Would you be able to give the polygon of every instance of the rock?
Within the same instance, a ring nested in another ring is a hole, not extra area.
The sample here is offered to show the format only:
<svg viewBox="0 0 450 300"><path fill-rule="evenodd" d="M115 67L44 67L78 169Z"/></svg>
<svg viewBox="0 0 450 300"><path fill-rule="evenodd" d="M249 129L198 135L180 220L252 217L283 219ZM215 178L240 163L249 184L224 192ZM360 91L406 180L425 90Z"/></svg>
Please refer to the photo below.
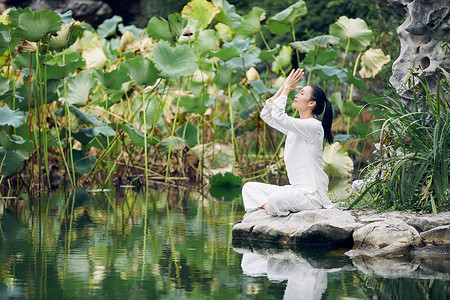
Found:
<svg viewBox="0 0 450 300"><path fill-rule="evenodd" d="M284 243L314 245L333 246L352 245L352 231L360 225L355 222L355 218L348 212L336 209L319 209L293 213L285 217L275 217L268 215L262 210L257 210L246 214L241 223L234 225L232 233L234 238L256 239Z"/></svg>
<svg viewBox="0 0 450 300"><path fill-rule="evenodd" d="M410 216L404 219L407 224L412 226L420 232L427 231L433 228L443 225L450 225L450 212L442 212L437 214L415 215Z"/></svg>
<svg viewBox="0 0 450 300"><path fill-rule="evenodd" d="M419 233L415 228L396 218L389 218L385 220L373 222L358 229L353 233L354 249L347 252L345 254L351 257L364 256L374 257L379 256L389 257L400 256L408 256L410 248L422 245L422 239Z"/></svg>
<svg viewBox="0 0 450 300"><path fill-rule="evenodd" d="M430 243L436 245L450 245L450 225L443 225L445 226L440 226L427 231L423 232L420 234L426 244Z"/></svg>
<svg viewBox="0 0 450 300"><path fill-rule="evenodd" d="M394 7L403 8L407 11L408 16L403 24L397 28L397 32L401 43L401 51L399 56L392 66L392 74L390 81L401 97L412 99L412 91L406 87L405 83L410 75L409 68L422 73L427 80L430 87L430 91L436 91L437 81L433 80L433 76L437 73L439 66L449 71L450 67L450 61L449 56L445 54L445 49L442 45L444 41L450 41L450 8L448 0L435 0L431 1L421 0L388 0Z"/></svg>

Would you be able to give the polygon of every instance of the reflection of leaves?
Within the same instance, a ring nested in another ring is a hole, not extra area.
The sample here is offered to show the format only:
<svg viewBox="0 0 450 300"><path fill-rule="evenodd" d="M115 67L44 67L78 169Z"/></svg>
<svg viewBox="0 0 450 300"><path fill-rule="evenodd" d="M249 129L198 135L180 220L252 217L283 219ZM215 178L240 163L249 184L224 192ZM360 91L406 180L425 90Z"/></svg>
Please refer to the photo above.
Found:
<svg viewBox="0 0 450 300"><path fill-rule="evenodd" d="M240 187L242 186L242 182L241 178L235 175L230 172L226 172L225 174L219 173L211 177L209 181L211 187L220 187L225 188Z"/></svg>
<svg viewBox="0 0 450 300"><path fill-rule="evenodd" d="M235 187L227 188L219 186L214 186L216 187L210 187L209 191L212 197L219 201L231 201L240 196L242 190L241 187Z"/></svg>

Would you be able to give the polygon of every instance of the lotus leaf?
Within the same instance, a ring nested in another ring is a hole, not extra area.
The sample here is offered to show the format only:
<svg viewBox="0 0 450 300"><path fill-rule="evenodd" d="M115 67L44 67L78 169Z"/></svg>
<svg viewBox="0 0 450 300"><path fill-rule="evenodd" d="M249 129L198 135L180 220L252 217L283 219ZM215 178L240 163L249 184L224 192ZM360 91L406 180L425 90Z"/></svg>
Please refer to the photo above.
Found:
<svg viewBox="0 0 450 300"><path fill-rule="evenodd" d="M274 16L268 19L267 23L267 27L273 34L284 33L288 32L291 26L300 20L304 16L307 14L307 9L306 5L304 1L300 0L295 3L284 10L278 13Z"/></svg>
<svg viewBox="0 0 450 300"><path fill-rule="evenodd" d="M23 161L24 161L28 158L19 152L11 150L1 149L0 150L0 162L1 170L6 178L7 178L15 174L19 169Z"/></svg>
<svg viewBox="0 0 450 300"><path fill-rule="evenodd" d="M75 76L71 76L67 81L67 89L65 97L62 90L61 95L62 100L66 99L69 104L80 107L86 105L90 92L94 85L93 77L92 74L86 71L84 71L79 73Z"/></svg>
<svg viewBox="0 0 450 300"><path fill-rule="evenodd" d="M93 74L94 74L95 77L99 79L102 84L108 89L117 90L121 90L124 92L128 91L129 87L127 83L131 82L131 79L127 72L121 69L116 69L110 72L104 72L101 70L95 70Z"/></svg>
<svg viewBox="0 0 450 300"><path fill-rule="evenodd" d="M18 22L18 26L16 29L16 35L21 38L27 40L31 42L35 42L39 41L48 34L55 34L60 30L63 23L60 16L54 11L45 10L40 12L26 12L19 15Z"/></svg>
<svg viewBox="0 0 450 300"><path fill-rule="evenodd" d="M116 15L111 18L106 20L101 24L99 25L97 29L97 33L100 38L105 38L115 34L117 29L118 24L122 22L123 21L122 17Z"/></svg>
<svg viewBox="0 0 450 300"><path fill-rule="evenodd" d="M249 14L246 15L242 17L242 20L240 24L236 29L236 33L238 38L245 38L259 32L261 28L260 22L265 18L265 11L262 9L258 7L253 7Z"/></svg>
<svg viewBox="0 0 450 300"><path fill-rule="evenodd" d="M163 151L166 153L173 150L182 150L186 145L186 140L180 137L171 136L161 140L160 144Z"/></svg>
<svg viewBox="0 0 450 300"><path fill-rule="evenodd" d="M146 29L149 36L153 39L157 41L162 40L169 41L173 41L172 36L169 29L169 25L167 21L163 19L155 18L157 17L152 17L149 22Z"/></svg>
<svg viewBox="0 0 450 300"><path fill-rule="evenodd" d="M144 32L144 30L136 27L137 26L133 25L124 26L121 22L118 26L119 31L123 34L127 31L131 32L136 38L141 38Z"/></svg>
<svg viewBox="0 0 450 300"><path fill-rule="evenodd" d="M350 132L354 133L355 134L360 138L362 139L368 136L368 135L371 131L371 129L369 125L365 123L361 122L355 122L350 128Z"/></svg>
<svg viewBox="0 0 450 300"><path fill-rule="evenodd" d="M274 55L278 54L277 53L280 49L280 45L278 44L276 44L275 48L274 48L270 50L264 50L260 52L259 58L264 61L266 61L272 59Z"/></svg>
<svg viewBox="0 0 450 300"><path fill-rule="evenodd" d="M219 23L215 25L215 28L218 34L218 36L222 41L226 42L230 42L233 38L233 31L228 25L221 23Z"/></svg>
<svg viewBox="0 0 450 300"><path fill-rule="evenodd" d="M0 97L5 97L5 95L10 94L11 90L10 87L10 83L9 79L4 77L0 76Z"/></svg>
<svg viewBox="0 0 450 300"><path fill-rule="evenodd" d="M336 142L331 145L327 145L323 152L324 170L326 174L330 177L337 177L339 178L350 177L353 171L353 161L348 155L343 147L337 142Z"/></svg>
<svg viewBox="0 0 450 300"><path fill-rule="evenodd" d="M262 80L257 80L259 81L251 81L249 82L250 84L255 90L259 95L263 95L265 94L267 90L266 86Z"/></svg>
<svg viewBox="0 0 450 300"><path fill-rule="evenodd" d="M339 109L341 112L343 108L343 103L342 94L339 92L335 92L330 95L330 98L332 105L336 105Z"/></svg>
<svg viewBox="0 0 450 300"><path fill-rule="evenodd" d="M189 147L193 147L197 145L198 143L198 128L191 123L186 123L180 127L176 130L176 132L181 138L185 139L186 143Z"/></svg>
<svg viewBox="0 0 450 300"><path fill-rule="evenodd" d="M195 41L194 46L197 52L200 56L211 51L215 51L218 47L218 41L216 36L216 32L213 30L205 30L200 33L198 39Z"/></svg>
<svg viewBox="0 0 450 300"><path fill-rule="evenodd" d="M221 11L219 7L213 5L212 3L205 0L192 0L184 6L183 11L182 9L182 14L194 19L198 20L200 24L201 24L205 27L210 24L216 15Z"/></svg>
<svg viewBox="0 0 450 300"><path fill-rule="evenodd" d="M17 28L19 24L19 16L25 13L30 13L34 12L28 7L24 8L20 8L20 7L18 8L12 8L8 13L8 20L12 23L10 24L12 28Z"/></svg>
<svg viewBox="0 0 450 300"><path fill-rule="evenodd" d="M363 110L363 107L359 106L358 106L352 101L348 101L343 104L343 110L344 114L352 119L353 119L360 115Z"/></svg>
<svg viewBox="0 0 450 300"><path fill-rule="evenodd" d="M241 195L242 190L240 186L236 187L236 186L229 187L217 186L211 186L209 190L210 193L212 197L213 197L218 201L231 201L235 199ZM215 176L222 173L217 173L219 174L213 175Z"/></svg>
<svg viewBox="0 0 450 300"><path fill-rule="evenodd" d="M364 81L354 76L353 75L351 71L348 71L347 74L347 80L350 84L354 84L355 85L361 89L366 89L366 85Z"/></svg>
<svg viewBox="0 0 450 300"><path fill-rule="evenodd" d="M342 69L336 66L319 65L315 65L312 69L315 73L317 73L322 80L328 80L330 79L339 80L339 82L345 82L347 78L347 72L348 70L344 68Z"/></svg>
<svg viewBox="0 0 450 300"><path fill-rule="evenodd" d="M4 106L0 108L0 127L8 125L17 128L26 122L26 118L23 114L23 113L18 110L11 110L8 106Z"/></svg>
<svg viewBox="0 0 450 300"><path fill-rule="evenodd" d="M332 61L336 61L339 57L338 53L334 50L328 49L324 49L317 52L315 51L308 52L303 60L304 65L305 64L312 64L325 65L329 62Z"/></svg>
<svg viewBox="0 0 450 300"><path fill-rule="evenodd" d="M257 64L261 61L258 57L260 53L260 48L256 48L252 50L245 53L240 57L236 57L231 59L227 62L223 62L224 65L239 72L245 72L252 67L256 67Z"/></svg>
<svg viewBox="0 0 450 300"><path fill-rule="evenodd" d="M119 124L119 128L127 133L133 145L139 147L143 148L145 145L145 140L143 135L135 129L130 126L131 125L125 124ZM151 145L155 145L160 142L158 137L153 136L155 137L147 136L147 141L148 145L153 144Z"/></svg>
<svg viewBox="0 0 450 300"><path fill-rule="evenodd" d="M83 32L79 22L74 20L68 24L62 24L61 28L56 35L51 35L48 46L52 50L56 49L60 49L68 47L75 42L75 38L81 37ZM68 43L70 39L71 43Z"/></svg>
<svg viewBox="0 0 450 300"><path fill-rule="evenodd" d="M132 59L128 60L121 65L121 67L128 72L138 85L146 85L150 86L155 84L157 79L159 78L159 74L152 61L144 56L139 55Z"/></svg>
<svg viewBox="0 0 450 300"><path fill-rule="evenodd" d="M340 39L340 45L344 48L346 48L347 44L349 45L348 50L355 50L360 52L365 50L365 49L370 43L372 36L372 31L368 29L368 27L364 20L358 18L354 19L350 19L346 16L341 16L336 23L330 25L329 32L330 34Z"/></svg>
<svg viewBox="0 0 450 300"><path fill-rule="evenodd" d="M79 109L76 107L72 105L69 105L69 110L74 114L78 121L82 124L90 124L98 126L102 125L102 123L98 120L97 116L83 112Z"/></svg>
<svg viewBox="0 0 450 300"><path fill-rule="evenodd" d="M227 90L228 86L228 84L233 85L240 82L242 78L242 77L234 73L230 69L226 68L220 68L213 79L213 83L220 89Z"/></svg>
<svg viewBox="0 0 450 300"><path fill-rule="evenodd" d="M30 153L33 149L33 143L29 140L25 140L20 136L14 135L8 136L5 132L1 131L0 132L0 145L4 147L5 149L10 150L24 150Z"/></svg>
<svg viewBox="0 0 450 300"><path fill-rule="evenodd" d="M163 109L158 98L153 96L149 98L148 94L147 96L146 94L145 99L149 102L145 104L146 110L147 129L150 129L151 127L156 125L161 118L163 111ZM138 102L142 101L142 96L138 97Z"/></svg>
<svg viewBox="0 0 450 300"><path fill-rule="evenodd" d="M215 16L216 20L225 24L231 28L234 28L238 26L240 22L241 18L236 12L235 7L235 6L230 4L225 0L214 0L212 1L214 5L220 7L220 12Z"/></svg>
<svg viewBox="0 0 450 300"><path fill-rule="evenodd" d="M47 63L46 67L46 73L47 79L61 79L67 76L71 73L76 71L77 69L85 67L86 63L78 52L71 52L73 53L64 54L64 59L62 55L54 56L55 63L53 65L51 62ZM65 64L62 64L64 60Z"/></svg>
<svg viewBox="0 0 450 300"><path fill-rule="evenodd" d="M82 57L86 60L86 69L95 69L102 68L105 64L107 60L106 56L103 50L102 44L94 34L88 31L86 32L81 40L82 46Z"/></svg>
<svg viewBox="0 0 450 300"><path fill-rule="evenodd" d="M88 174L91 170L95 164L96 159L95 158L90 156L86 156L83 152L78 150L72 149L72 156L70 156L69 155L69 160L73 156L73 162L75 174L79 176L84 174ZM69 161L69 167L73 164Z"/></svg>
<svg viewBox="0 0 450 300"><path fill-rule="evenodd" d="M343 142L348 141L351 137L353 135L347 134L338 134L334 137L334 141L337 142Z"/></svg>
<svg viewBox="0 0 450 300"><path fill-rule="evenodd" d="M163 76L166 76L172 79L178 78L182 76L188 76L193 74L197 68L197 59L194 52L190 47L186 45L182 45L171 47L169 43L165 41L161 41L157 44L152 45L152 59L156 66Z"/></svg>
<svg viewBox="0 0 450 300"><path fill-rule="evenodd" d="M358 74L363 78L367 78L374 77L380 72L383 66L390 61L390 55L385 56L381 49L374 49L370 48L365 52L361 58L361 69Z"/></svg>
<svg viewBox="0 0 450 300"><path fill-rule="evenodd" d="M204 104L209 98L209 97L208 93L204 93L204 94L198 97L191 97L187 96L180 99L179 105L185 108L187 112L196 113L202 115L205 113L208 107Z"/></svg>
<svg viewBox="0 0 450 300"><path fill-rule="evenodd" d="M183 29L184 29L187 23L187 19L183 17L178 13L174 13L169 15L168 20L169 30L172 34L173 40L177 41L183 33Z"/></svg>
<svg viewBox="0 0 450 300"><path fill-rule="evenodd" d="M240 52L238 48L234 46L229 46L231 47L222 47L219 51L215 52L210 52L209 58L210 57L217 57L224 61L227 61L235 57L239 57L240 56Z"/></svg>

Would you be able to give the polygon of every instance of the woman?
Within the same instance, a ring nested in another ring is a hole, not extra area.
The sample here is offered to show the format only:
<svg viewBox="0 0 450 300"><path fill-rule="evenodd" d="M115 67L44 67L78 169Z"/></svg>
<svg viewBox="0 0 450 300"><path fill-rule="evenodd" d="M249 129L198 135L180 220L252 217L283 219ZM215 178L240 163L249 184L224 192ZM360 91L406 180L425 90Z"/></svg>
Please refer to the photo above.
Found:
<svg viewBox="0 0 450 300"><path fill-rule="evenodd" d="M266 213L275 216L285 216L292 212L307 210L334 207L328 197L328 177L323 170L322 161L323 139L331 144L334 140L331 133L332 115L332 107L323 90L316 86L301 87L297 85L304 74L303 69L291 70L291 72L281 87L273 97L268 99L260 115L265 122L272 127L287 135L285 145L284 158L288 177L290 185L280 186L256 182L249 182L244 185L242 193L246 212L261 208L265 209ZM301 118L294 118L287 115L285 109L288 93L296 89L301 89L293 101L292 107L299 112ZM323 121L321 122L314 117L323 114Z"/></svg>

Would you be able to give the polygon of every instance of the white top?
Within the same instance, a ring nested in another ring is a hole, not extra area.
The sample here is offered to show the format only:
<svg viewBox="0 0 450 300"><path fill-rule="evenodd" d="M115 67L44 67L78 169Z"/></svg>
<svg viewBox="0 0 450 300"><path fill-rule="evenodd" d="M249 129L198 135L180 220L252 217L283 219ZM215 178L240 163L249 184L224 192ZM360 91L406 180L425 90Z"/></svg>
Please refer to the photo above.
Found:
<svg viewBox="0 0 450 300"><path fill-rule="evenodd" d="M302 192L312 200L317 202L326 208L330 208L334 206L329 199L328 194L328 176L323 170L323 161L322 157L324 132L320 121L313 118L303 119L290 117L286 114L285 109L287 97L283 95L271 102L266 101L266 104L261 112L260 117L270 126L287 135L285 145L284 158L289 182L293 187Z"/></svg>

